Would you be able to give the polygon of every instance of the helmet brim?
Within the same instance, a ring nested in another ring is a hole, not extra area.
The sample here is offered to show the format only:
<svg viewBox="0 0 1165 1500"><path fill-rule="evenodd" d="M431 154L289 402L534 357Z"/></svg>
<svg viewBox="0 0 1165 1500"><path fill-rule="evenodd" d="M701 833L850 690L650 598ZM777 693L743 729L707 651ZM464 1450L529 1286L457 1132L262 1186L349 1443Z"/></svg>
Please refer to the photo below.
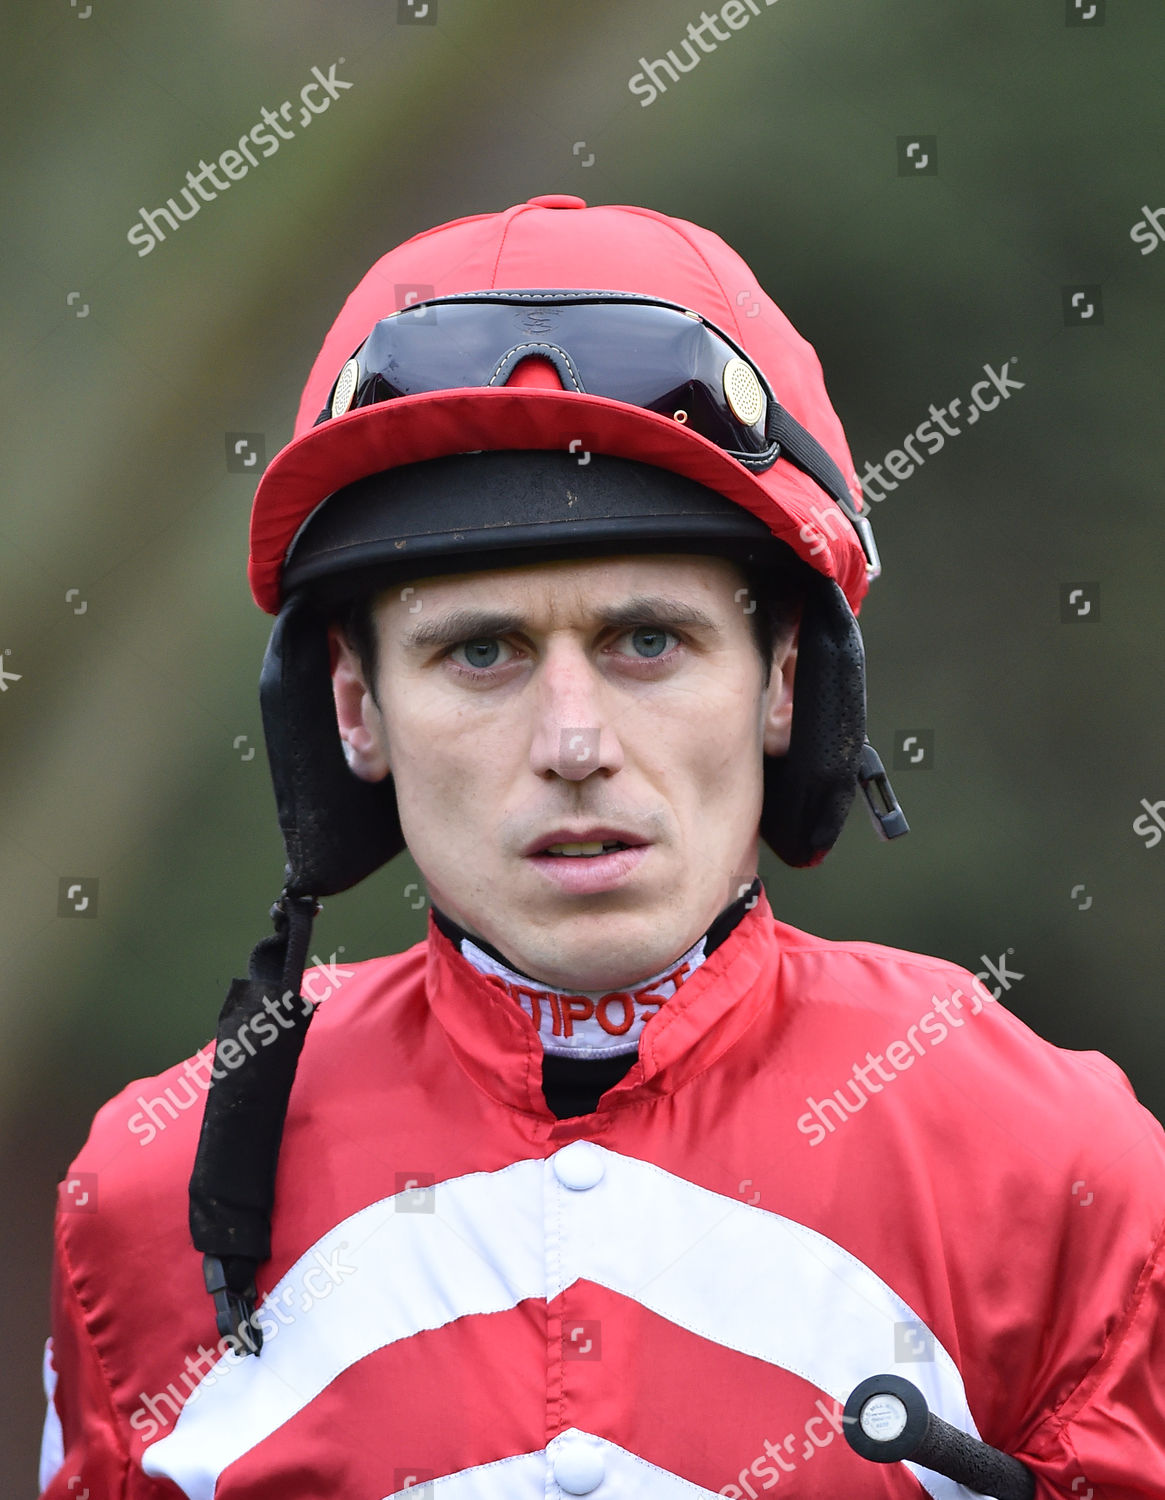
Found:
<svg viewBox="0 0 1165 1500"><path fill-rule="evenodd" d="M286 594L281 576L289 548L304 522L335 491L390 469L457 454L511 450L554 450L573 453L581 468L587 453L632 459L682 475L744 508L816 571L838 582L855 614L868 587L864 556L857 537L832 500L807 474L782 458L764 472L755 474L704 437L672 419L599 396L534 388L474 388L419 394L352 411L314 427L277 454L258 485L252 514L249 576L255 601L268 613L277 614Z"/></svg>

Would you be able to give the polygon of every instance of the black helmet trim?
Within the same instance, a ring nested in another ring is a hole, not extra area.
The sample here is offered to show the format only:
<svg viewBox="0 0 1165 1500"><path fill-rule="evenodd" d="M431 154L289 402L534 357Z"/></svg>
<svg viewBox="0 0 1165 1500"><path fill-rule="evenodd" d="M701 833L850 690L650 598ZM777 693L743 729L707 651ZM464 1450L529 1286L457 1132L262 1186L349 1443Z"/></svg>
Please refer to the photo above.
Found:
<svg viewBox="0 0 1165 1500"><path fill-rule="evenodd" d="M584 545L645 546L660 551L670 539L700 548L717 539L778 546L769 526L741 506L682 475L639 461L595 454L582 464L574 454L556 450L500 450L446 457L384 471L344 487L315 509L289 546L283 573L284 597L306 587L319 599L365 586L369 572L426 566L434 573L512 564L535 557L577 555Z"/></svg>

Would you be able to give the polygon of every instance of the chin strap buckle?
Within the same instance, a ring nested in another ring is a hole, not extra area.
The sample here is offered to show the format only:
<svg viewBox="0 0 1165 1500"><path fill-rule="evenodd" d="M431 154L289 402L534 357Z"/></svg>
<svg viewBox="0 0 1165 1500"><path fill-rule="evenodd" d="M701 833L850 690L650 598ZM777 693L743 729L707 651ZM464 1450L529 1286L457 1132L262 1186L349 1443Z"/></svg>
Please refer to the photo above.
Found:
<svg viewBox="0 0 1165 1500"><path fill-rule="evenodd" d="M222 1258L207 1253L202 1260L206 1289L213 1299L219 1336L237 1341L240 1354L253 1353L258 1355L263 1341L261 1329L254 1320L258 1296L254 1277L243 1290L237 1292L230 1287Z"/></svg>
<svg viewBox="0 0 1165 1500"><path fill-rule="evenodd" d="M909 827L877 752L867 739L864 744L858 765L858 782L873 818L878 835L886 841L910 832Z"/></svg>

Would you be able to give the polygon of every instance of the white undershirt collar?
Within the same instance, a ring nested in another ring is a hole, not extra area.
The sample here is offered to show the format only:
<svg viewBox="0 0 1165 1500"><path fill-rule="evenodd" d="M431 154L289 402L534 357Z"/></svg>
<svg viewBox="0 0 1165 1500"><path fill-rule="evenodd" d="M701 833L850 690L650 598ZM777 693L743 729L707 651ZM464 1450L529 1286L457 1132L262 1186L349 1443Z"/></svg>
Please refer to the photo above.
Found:
<svg viewBox="0 0 1165 1500"><path fill-rule="evenodd" d="M461 939L460 952L478 971L496 980L532 1019L547 1054L593 1059L636 1051L644 1025L705 960L706 933L691 948L663 970L625 991L584 992L556 989L522 975L480 948L468 937Z"/></svg>

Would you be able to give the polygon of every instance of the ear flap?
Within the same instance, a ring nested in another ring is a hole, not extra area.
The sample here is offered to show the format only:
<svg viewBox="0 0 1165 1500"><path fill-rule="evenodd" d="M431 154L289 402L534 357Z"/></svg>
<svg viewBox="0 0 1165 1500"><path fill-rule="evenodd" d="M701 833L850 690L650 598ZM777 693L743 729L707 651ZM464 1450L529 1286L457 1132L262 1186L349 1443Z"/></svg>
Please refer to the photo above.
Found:
<svg viewBox="0 0 1165 1500"><path fill-rule="evenodd" d="M332 693L326 620L300 596L292 596L278 616L265 653L260 681L260 698L264 730L286 856L286 890L290 896L338 894L356 884L405 849L391 776L372 784L353 775L343 755Z"/></svg>
<svg viewBox="0 0 1165 1500"><path fill-rule="evenodd" d="M864 650L858 624L839 585L815 573L808 581L800 630L794 686L794 705L789 749L785 756L764 758L764 797L760 828L762 836L782 861L793 867L814 866L824 858L839 835L855 795L865 738L866 712Z"/></svg>

